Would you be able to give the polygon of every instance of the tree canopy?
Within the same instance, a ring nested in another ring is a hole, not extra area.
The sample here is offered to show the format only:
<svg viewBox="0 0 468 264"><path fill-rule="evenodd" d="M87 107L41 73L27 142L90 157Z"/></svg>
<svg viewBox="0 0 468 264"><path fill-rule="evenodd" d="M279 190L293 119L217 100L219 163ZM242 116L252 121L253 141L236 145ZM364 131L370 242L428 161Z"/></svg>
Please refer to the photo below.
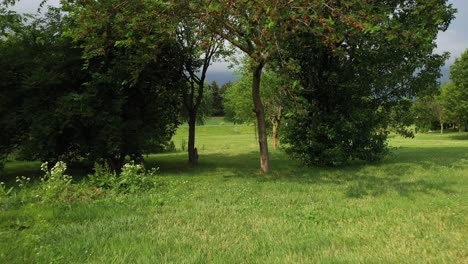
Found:
<svg viewBox="0 0 468 264"><path fill-rule="evenodd" d="M460 132L463 125L466 129L468 125L468 50L467 48L460 57L456 59L450 70L450 78L452 81L452 83L446 85L442 90L442 97L446 108L447 114L452 121L458 124Z"/></svg>
<svg viewBox="0 0 468 264"><path fill-rule="evenodd" d="M435 46L435 39L439 30L445 30L453 16L454 10L444 1L412 2L405 1L375 2L371 7L363 7L357 10L361 16L368 12L369 16L362 22L350 23L333 22L336 26L333 30L343 33L330 45L325 45L311 33L302 33L289 43L290 56L300 66L297 76L303 88L297 92L299 106L297 110L289 115L288 123L292 124L285 137L289 152L308 164L331 165L342 164L354 159L373 161L381 159L387 151L386 142L390 126L403 121L393 119L399 115L391 115L392 110L399 107L407 107L405 101L420 94L429 93L440 75L439 70L446 58L446 54L438 55L433 53ZM399 132L408 135L405 130L400 128ZM414 32L416 26L418 31Z"/></svg>
<svg viewBox="0 0 468 264"><path fill-rule="evenodd" d="M19 15L7 9L17 1L9 0L0 4L0 70L2 74L0 97L0 159L15 150L28 159L54 160L61 159L97 161L107 161L117 170L127 156L141 160L142 154L160 150L172 136L180 122L181 107L185 106L190 126L189 147L189 160L193 160L195 144L195 123L198 113L204 111L208 101L204 100L206 71L215 57L228 54L221 48L228 42L247 56L241 80L227 91L226 114L237 112L238 121L255 120L260 150L260 167L263 172L270 171L267 133L271 124L275 140L282 117L287 117L283 144L289 153L308 164L333 165L342 164L354 159L373 161L381 159L387 152L386 141L391 128L404 135L411 136L407 113L414 98L428 98L437 91L439 69L449 55L434 53L435 39L439 31L446 30L456 11L444 0L411 1L405 0L377 1L299 1L278 0L246 1L242 0L180 1L147 0L127 1L118 0L100 1L67 0L58 8L50 8L46 16ZM466 124L467 51L451 68L452 84L443 87L439 100L444 107L444 119ZM209 92L216 114L222 114L221 90L213 84Z"/></svg>
<svg viewBox="0 0 468 264"><path fill-rule="evenodd" d="M103 160L109 162L114 169L119 169L127 155L140 160L144 152L156 151L169 140L177 127L181 103L180 99L183 70L183 57L180 48L169 31L164 19L163 6L143 1L129 5L120 5L121 1L92 2L70 1L63 8L69 13L65 18L59 9L44 19L40 18L13 37L2 40L2 45L11 49L3 49L6 58L2 62L16 61L4 67L15 84L5 83L1 98L8 101L5 105L19 105L15 110L2 108L2 122L24 128L20 130L5 125L5 133L18 133L3 144L2 153L9 153L14 148L22 150L28 159L54 160L59 159L68 160L73 159L93 161ZM141 14L140 10L153 8L154 12ZM19 55L26 61L13 57Z"/></svg>

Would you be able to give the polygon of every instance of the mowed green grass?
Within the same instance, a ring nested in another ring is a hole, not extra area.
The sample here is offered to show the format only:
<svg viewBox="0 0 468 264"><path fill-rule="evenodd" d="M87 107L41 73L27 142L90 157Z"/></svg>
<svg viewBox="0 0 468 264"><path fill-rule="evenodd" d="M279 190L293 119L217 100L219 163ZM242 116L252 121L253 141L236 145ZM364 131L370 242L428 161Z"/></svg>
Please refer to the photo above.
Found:
<svg viewBox="0 0 468 264"><path fill-rule="evenodd" d="M468 263L468 134L417 135L415 139L391 138L393 154L379 164L355 164L340 168L304 168L280 151L271 151L272 174L259 175L257 147L253 126L239 126L228 124L203 126L197 128L197 145L200 156L199 166L195 168L188 167L184 152L146 156L146 167L159 166L158 187L149 193L114 197L104 197L100 200L50 204L11 202L4 199L0 205L0 263ZM9 163L5 173L34 174L34 168L22 163ZM177 149L181 147L187 133L187 127L182 126L174 138Z"/></svg>

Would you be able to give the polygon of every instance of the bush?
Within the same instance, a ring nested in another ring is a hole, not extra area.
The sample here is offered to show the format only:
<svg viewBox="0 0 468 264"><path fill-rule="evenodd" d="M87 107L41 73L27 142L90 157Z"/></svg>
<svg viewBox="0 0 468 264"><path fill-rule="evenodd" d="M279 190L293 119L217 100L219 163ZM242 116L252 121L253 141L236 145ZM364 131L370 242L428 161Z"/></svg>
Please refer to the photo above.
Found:
<svg viewBox="0 0 468 264"><path fill-rule="evenodd" d="M317 111L308 111L304 115L296 114L286 119L287 127L283 133L283 140L284 146L287 152L307 165L332 166L337 166L345 164L352 160L357 159L371 162L380 160L388 153L387 146L387 138L388 132L382 129L377 125L379 122L375 119L379 116L368 112L365 108L360 111L340 112L321 114L317 115Z"/></svg>
<svg viewBox="0 0 468 264"><path fill-rule="evenodd" d="M49 201L62 198L67 195L68 190L69 192L69 187L72 181L72 177L68 175L64 174L67 168L67 164L59 160L49 171L48 162L41 163L41 170L46 174L41 179L41 183L42 197L44 201Z"/></svg>
<svg viewBox="0 0 468 264"><path fill-rule="evenodd" d="M156 175L157 169L154 168L148 171L144 169L143 165L134 163L134 161L131 161L123 165L121 173L119 175L114 171L111 170L109 165L105 164L106 165L95 164L94 174L88 175L88 178L91 185L96 187L113 190L119 193L134 193L147 191L154 187L154 182L152 178Z"/></svg>
<svg viewBox="0 0 468 264"><path fill-rule="evenodd" d="M148 172L144 169L143 165L139 164L135 165L133 161L124 165L121 173L119 178L118 176L118 189L122 190L129 193L134 193L142 191L146 191L154 187L154 183L149 176L154 176L156 173L156 168Z"/></svg>
<svg viewBox="0 0 468 264"><path fill-rule="evenodd" d="M108 164L109 163L104 163L104 166L99 163L95 163L94 168L94 174L89 174L88 176L89 184L95 187L107 189L112 189L115 185L117 181L117 174L112 170Z"/></svg>

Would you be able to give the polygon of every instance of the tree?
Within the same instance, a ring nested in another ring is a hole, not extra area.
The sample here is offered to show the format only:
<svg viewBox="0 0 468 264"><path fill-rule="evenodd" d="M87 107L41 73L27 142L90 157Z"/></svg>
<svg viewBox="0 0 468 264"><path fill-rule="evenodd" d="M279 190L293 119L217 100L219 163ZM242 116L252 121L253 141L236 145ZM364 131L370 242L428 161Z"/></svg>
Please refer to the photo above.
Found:
<svg viewBox="0 0 468 264"><path fill-rule="evenodd" d="M251 97L251 92L245 87L250 88L251 83L251 79L246 76L239 76L239 77L226 92L224 96L224 106L226 115L225 116L226 119L237 124L247 124L255 122L255 114L253 111L253 105Z"/></svg>
<svg viewBox="0 0 468 264"><path fill-rule="evenodd" d="M118 0L99 2L66 1L63 10L54 9L44 18L39 17L20 31L0 40L2 47L0 69L8 77L2 85L0 123L5 124L2 128L2 135L15 135L1 144L2 157L14 149L20 149L24 157L30 159L53 160L61 159L72 160L106 161L118 171L126 156L141 160L142 154L160 149L172 136L177 126L181 103L180 98L182 92L184 55L175 38L175 25L165 3L154 1L135 1L130 4ZM12 109L3 108L4 103Z"/></svg>
<svg viewBox="0 0 468 264"><path fill-rule="evenodd" d="M84 91L92 95L90 104L99 112L99 116L109 121L94 124L95 128L92 147L96 146L100 148L99 156L109 161L115 170L120 168L126 156L136 159L141 159L143 153L156 150L171 138L177 128L181 104L180 98L184 82L184 64L187 58L177 40L176 31L179 22L174 16L174 6L162 1L127 1L114 0L110 1L78 1L66 4L65 9L73 18L73 25L68 33L83 50L83 56L86 61L85 67L92 79L85 85Z"/></svg>
<svg viewBox="0 0 468 264"><path fill-rule="evenodd" d="M223 95L221 89L217 83L216 81L213 81L210 86L211 91L212 89L213 101L212 109L213 109L212 115L215 116L223 116L225 115L223 105Z"/></svg>
<svg viewBox="0 0 468 264"><path fill-rule="evenodd" d="M448 117L452 118L453 121L458 124L459 131L461 131L463 124L467 128L468 122L468 48L461 56L460 58L457 58L451 68L450 72L452 83L446 84L442 87L441 94L444 106L446 110Z"/></svg>
<svg viewBox="0 0 468 264"><path fill-rule="evenodd" d="M275 36L283 30L279 25L278 20L279 16L286 6L286 2L277 4L270 1L255 2L251 1L229 1L217 0L215 1L202 1L200 9L200 17L203 19L210 30L220 36L245 53L251 59L250 64L250 71L252 75L252 82L251 87L253 103L257 121L259 146L260 148L260 165L262 172L266 173L270 170L264 107L260 95L260 87L262 72L265 65L269 60L275 48Z"/></svg>
<svg viewBox="0 0 468 264"><path fill-rule="evenodd" d="M20 91L20 84L19 80L21 77L23 69L28 65L25 61L24 52L20 44L22 40L12 33L20 31L24 28L21 16L15 13L9 12L4 7L0 7L0 25L2 25L0 39L0 74L2 77L0 80L0 169L1 169L7 156L21 140L22 136L22 132L25 128L25 124L22 122L17 114L11 114L17 112L17 102L21 100L21 95L15 91Z"/></svg>
<svg viewBox="0 0 468 264"><path fill-rule="evenodd" d="M279 145L279 136L280 126L283 116L283 114L288 104L286 94L286 90L290 85L288 81L281 75L271 70L266 70L263 74L263 78L260 89L261 91L261 98L265 108L266 121L267 128L270 129L273 142L272 143L273 149L277 149ZM251 123L255 122L255 115L253 111L253 106L250 94L249 93L249 87L252 82L251 77L246 73L244 68L244 71L240 71L238 80L228 89L225 95L225 107L227 115L227 118L237 123Z"/></svg>
<svg viewBox="0 0 468 264"><path fill-rule="evenodd" d="M241 0L229 1L220 0L208 1L200 1L199 14L212 31L221 36L246 54L250 59L250 72L252 76L252 95L257 121L260 151L260 165L263 172L268 172L269 168L268 148L264 108L260 95L260 85L263 69L266 64L276 59L287 62L288 56L283 54L284 43L295 41L295 37L307 36L326 46L334 53L346 56L346 44L345 40L349 39L350 34L366 36L379 31L381 38L377 43L373 42L374 48L391 41L395 46L402 40L416 40L421 43L428 40L427 36L435 38L433 30L426 30L426 25L437 24L442 27L446 25L452 13L447 13L439 7L444 6L445 0L433 0L429 3L415 3L411 1L398 0L385 2L373 1L364 3L359 0L336 2L310 1L303 0L295 1L282 0L278 1L245 1ZM395 25L394 21L405 20L407 16L414 21L407 21L413 25L420 24L424 27L423 31L410 35L408 30L403 35ZM425 15L418 19L422 11L431 9L441 11L440 15L433 11L434 19ZM362 45L368 45L363 40ZM360 52L365 49L359 50L355 52Z"/></svg>
<svg viewBox="0 0 468 264"><path fill-rule="evenodd" d="M443 109L443 105L437 100L438 96L436 95L432 95L428 96L423 96L416 98L412 106L411 112L414 117L414 122L416 126L416 131L426 132L430 130L434 130L439 129L443 132L443 122L445 122L445 117Z"/></svg>
<svg viewBox="0 0 468 264"><path fill-rule="evenodd" d="M196 165L198 160L198 154L195 147L195 138L197 118L199 115L199 110L204 106L205 80L208 69L214 59L222 53L222 40L217 36L208 31L202 21L191 14L185 12L190 11L190 4L183 2L180 5L179 10L183 10L177 15L181 18L177 32L178 37L178 41L183 48L188 58L184 64L188 86L187 92L183 93L183 103L188 116L189 131L188 140L188 160L191 165ZM212 89L212 96L214 97L218 91Z"/></svg>
<svg viewBox="0 0 468 264"><path fill-rule="evenodd" d="M14 30L8 29L6 37L0 39L0 72L3 77L0 83L0 132L2 137L0 145L0 156L4 157L15 150L20 150L25 158L32 159L48 159L60 155L68 150L66 145L67 135L60 128L64 125L56 118L59 111L58 99L77 90L86 77L81 71L82 63L80 50L72 47L70 40L61 36L68 23L67 19L61 16L60 11L56 9L51 9L42 17L36 17L28 16L29 20L27 24L16 24ZM21 17L18 21L24 21Z"/></svg>
<svg viewBox="0 0 468 264"><path fill-rule="evenodd" d="M289 115L287 133L285 139L290 153L307 164L330 165L340 165L354 159L373 161L383 158L387 152L386 142L389 127L395 123L391 114L393 108L402 106L404 101L424 93L436 86L436 80L440 75L439 70L447 55L437 55L432 52L435 47L435 39L439 30L445 30L453 17L454 10L445 1L415 2L403 1L375 2L369 6L354 5L354 23L347 23L333 18L342 16L332 10L330 16L332 26L331 30L337 38L328 40L325 44L317 38L315 34L304 32L288 43L290 55L299 66L296 77L300 82L303 89L296 91L298 109ZM338 2L333 8L343 8ZM413 33L417 24L417 34Z"/></svg>

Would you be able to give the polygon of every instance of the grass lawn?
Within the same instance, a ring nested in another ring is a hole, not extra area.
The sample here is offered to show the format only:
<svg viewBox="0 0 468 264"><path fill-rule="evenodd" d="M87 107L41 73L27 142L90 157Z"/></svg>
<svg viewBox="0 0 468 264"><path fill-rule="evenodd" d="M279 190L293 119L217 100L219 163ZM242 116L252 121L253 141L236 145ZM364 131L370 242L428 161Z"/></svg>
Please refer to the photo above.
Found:
<svg viewBox="0 0 468 264"><path fill-rule="evenodd" d="M390 145L394 147L393 154L379 164L355 164L340 168L304 168L280 151L271 152L272 173L266 176L259 174L257 147L253 126L241 126L217 123L197 128L197 144L200 156L199 167L188 168L184 152L146 156L146 167L160 167L157 188L141 195L104 196L99 199L50 203L22 201L21 195L0 198L0 263L468 263L468 134L433 134L417 135L415 139L391 138ZM4 177L16 175L39 175L39 163L12 162L7 164ZM183 125L174 138L176 148L182 148L188 128Z"/></svg>

